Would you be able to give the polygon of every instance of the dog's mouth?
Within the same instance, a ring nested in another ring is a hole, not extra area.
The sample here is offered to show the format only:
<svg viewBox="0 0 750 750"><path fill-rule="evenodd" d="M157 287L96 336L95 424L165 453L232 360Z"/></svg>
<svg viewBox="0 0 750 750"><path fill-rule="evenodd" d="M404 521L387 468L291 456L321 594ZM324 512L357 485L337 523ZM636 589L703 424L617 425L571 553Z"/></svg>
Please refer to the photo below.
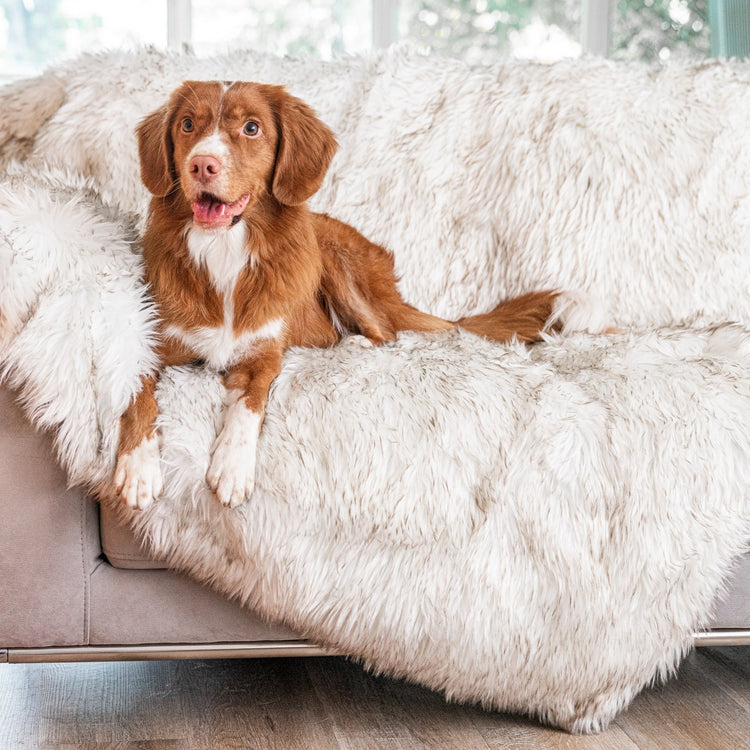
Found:
<svg viewBox="0 0 750 750"><path fill-rule="evenodd" d="M194 222L204 228L219 228L232 226L238 222L242 213L246 207L250 198L249 193L232 202L225 202L210 193L204 193L191 203Z"/></svg>

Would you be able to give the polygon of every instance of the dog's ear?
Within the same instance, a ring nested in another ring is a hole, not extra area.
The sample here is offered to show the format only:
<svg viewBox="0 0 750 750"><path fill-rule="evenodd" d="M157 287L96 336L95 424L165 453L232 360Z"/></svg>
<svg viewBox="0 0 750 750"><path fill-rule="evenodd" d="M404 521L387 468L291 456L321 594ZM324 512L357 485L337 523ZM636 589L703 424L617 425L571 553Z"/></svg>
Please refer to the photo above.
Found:
<svg viewBox="0 0 750 750"><path fill-rule="evenodd" d="M274 87L279 140L272 186L272 194L282 204L292 206L302 204L319 189L338 145L332 132L303 101L289 94L281 87Z"/></svg>
<svg viewBox="0 0 750 750"><path fill-rule="evenodd" d="M150 192L157 197L165 197L173 188L172 148L171 137L169 130L169 105L165 105L144 118L139 124L136 131L137 135L142 181Z"/></svg>

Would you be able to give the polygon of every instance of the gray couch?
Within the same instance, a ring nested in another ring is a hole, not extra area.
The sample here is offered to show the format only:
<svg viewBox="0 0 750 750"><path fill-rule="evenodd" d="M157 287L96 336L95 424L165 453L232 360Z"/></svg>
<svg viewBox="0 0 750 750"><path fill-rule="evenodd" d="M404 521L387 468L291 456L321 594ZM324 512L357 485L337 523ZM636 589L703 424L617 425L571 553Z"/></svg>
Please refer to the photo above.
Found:
<svg viewBox="0 0 750 750"><path fill-rule="evenodd" d="M50 438L31 427L8 388L0 387L0 560L3 593L0 611L0 662L16 662L300 655L319 655L322 651L281 625L264 623L234 602L171 571L141 550L130 533L116 522L111 514L77 488L66 488L65 478L53 455ZM697 645L750 644L750 554L740 560L725 597L718 602L711 632L696 634Z"/></svg>
<svg viewBox="0 0 750 750"><path fill-rule="evenodd" d="M9 390L0 386L0 577L3 587L0 609L0 662L71 661L160 658L311 655L322 652L281 625L266 624L234 602L171 571L144 554L131 535L78 488L66 488L66 480L53 455L50 437L33 430Z"/></svg>

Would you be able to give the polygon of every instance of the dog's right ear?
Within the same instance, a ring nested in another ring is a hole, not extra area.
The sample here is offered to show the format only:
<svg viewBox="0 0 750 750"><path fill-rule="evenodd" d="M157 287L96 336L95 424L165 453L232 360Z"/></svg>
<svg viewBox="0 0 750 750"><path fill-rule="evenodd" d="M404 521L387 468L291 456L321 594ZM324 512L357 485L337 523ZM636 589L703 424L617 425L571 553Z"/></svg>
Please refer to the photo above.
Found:
<svg viewBox="0 0 750 750"><path fill-rule="evenodd" d="M140 161L141 177L144 184L153 195L159 197L164 197L172 190L173 184L172 151L171 135L169 131L169 106L165 105L143 119L138 126L136 131L137 135Z"/></svg>

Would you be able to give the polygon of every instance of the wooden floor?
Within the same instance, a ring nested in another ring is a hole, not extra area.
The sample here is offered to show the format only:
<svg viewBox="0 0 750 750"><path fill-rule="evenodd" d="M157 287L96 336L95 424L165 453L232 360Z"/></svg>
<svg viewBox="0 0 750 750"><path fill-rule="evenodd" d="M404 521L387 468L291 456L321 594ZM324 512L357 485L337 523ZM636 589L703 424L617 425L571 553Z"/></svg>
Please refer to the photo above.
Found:
<svg viewBox="0 0 750 750"><path fill-rule="evenodd" d="M700 649L686 660L677 681L644 692L605 734L579 738L541 727L525 719L484 712L476 708L446 704L438 695L414 686L365 674L357 665L333 658L203 661L135 662L88 664L0 665L0 749L127 750L225 749L294 750L338 749L363 750L430 748L442 750L566 748L608 750L746 750L750 748L750 648Z"/></svg>

